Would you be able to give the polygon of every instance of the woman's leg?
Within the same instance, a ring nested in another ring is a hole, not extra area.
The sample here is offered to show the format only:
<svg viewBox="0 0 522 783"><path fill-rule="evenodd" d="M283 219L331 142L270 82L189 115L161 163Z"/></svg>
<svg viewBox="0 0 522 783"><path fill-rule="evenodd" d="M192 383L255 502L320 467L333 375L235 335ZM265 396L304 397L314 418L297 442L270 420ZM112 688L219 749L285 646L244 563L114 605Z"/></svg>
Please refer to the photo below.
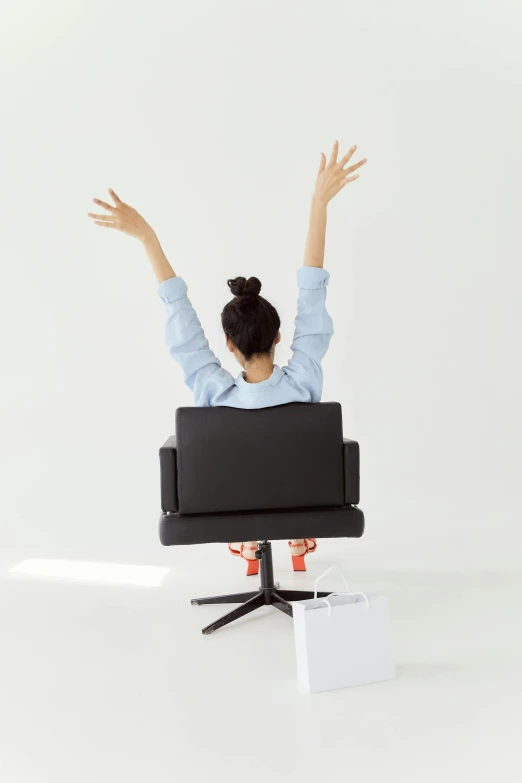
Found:
<svg viewBox="0 0 522 783"><path fill-rule="evenodd" d="M292 539L291 542L292 546L291 551L292 556L300 556L304 554L306 550L306 546L304 540L305 539Z"/></svg>
<svg viewBox="0 0 522 783"><path fill-rule="evenodd" d="M306 547L304 539L292 539L290 544L294 545L291 550L292 556L302 556L306 551ZM245 548L243 551L243 556L248 559L255 559L255 551L257 548L257 541L246 541L242 543ZM246 547L254 547L252 549Z"/></svg>
<svg viewBox="0 0 522 783"><path fill-rule="evenodd" d="M257 550L258 542L256 541L252 541L248 542L243 542L243 546L246 548L243 551L244 558L249 559L255 559L255 550Z"/></svg>

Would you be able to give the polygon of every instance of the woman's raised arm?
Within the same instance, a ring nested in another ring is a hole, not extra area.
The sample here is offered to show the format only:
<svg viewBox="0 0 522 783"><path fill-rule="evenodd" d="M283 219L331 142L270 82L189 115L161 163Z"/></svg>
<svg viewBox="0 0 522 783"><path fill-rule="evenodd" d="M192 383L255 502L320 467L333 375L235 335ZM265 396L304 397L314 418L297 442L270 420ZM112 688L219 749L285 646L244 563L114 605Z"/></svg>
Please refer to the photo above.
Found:
<svg viewBox="0 0 522 783"><path fill-rule="evenodd" d="M159 285L158 293L165 305L167 316L165 328L165 336L168 349L171 355L183 369L185 383L193 392L196 406L212 405L221 393L233 385L233 376L222 368L219 360L211 350L196 313L187 295L187 285L181 277L177 277L162 249L156 234L140 213L129 205L121 201L113 190L108 189L115 206L94 198L95 203L107 210L108 214L88 214L97 225L118 230L136 238L143 244Z"/></svg>
<svg viewBox="0 0 522 783"><path fill-rule="evenodd" d="M341 161L337 162L338 142L335 140L329 162L326 165L326 156L321 152L321 159L311 203L308 234L305 247L304 260L304 266L323 267L324 261L325 241L328 203L347 183L357 179L359 175L353 173L367 161L366 157L357 163L344 168L353 155L356 149L356 145L352 146Z"/></svg>
<svg viewBox="0 0 522 783"><path fill-rule="evenodd" d="M366 158L344 169L357 147L353 145L341 161L337 162L338 144L336 140L327 166L326 157L321 152L321 161L310 208L309 227L305 249L303 266L297 272L299 291L294 336L291 346L292 356L283 370L297 386L306 390L310 395L310 400L315 403L321 399L323 377L321 363L328 348L333 334L333 321L326 309L326 290L330 275L323 267L328 202L347 184L359 177L352 173L366 162Z"/></svg>
<svg viewBox="0 0 522 783"><path fill-rule="evenodd" d="M157 280L160 284L166 280L177 276L163 251L157 236L152 228L137 210L122 201L113 190L108 190L114 202L114 206L94 197L93 201L107 210L109 214L98 214L88 213L88 217L93 218L95 224L103 227L115 229L134 237L141 241L147 254Z"/></svg>

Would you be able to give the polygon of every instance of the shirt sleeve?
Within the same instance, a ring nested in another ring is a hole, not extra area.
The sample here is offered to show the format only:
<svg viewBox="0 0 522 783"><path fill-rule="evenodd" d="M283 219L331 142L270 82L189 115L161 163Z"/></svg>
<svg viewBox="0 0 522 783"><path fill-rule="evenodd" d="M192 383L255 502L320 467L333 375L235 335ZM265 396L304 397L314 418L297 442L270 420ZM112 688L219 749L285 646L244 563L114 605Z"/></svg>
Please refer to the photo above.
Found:
<svg viewBox="0 0 522 783"><path fill-rule="evenodd" d="M299 387L309 392L311 402L319 402L321 398L323 377L322 373L321 362L328 348L333 332L333 321L326 309L326 289L330 275L324 268L303 266L297 271L298 293L297 311L293 341L291 345L292 356L287 365L282 368L292 382Z"/></svg>
<svg viewBox="0 0 522 783"><path fill-rule="evenodd" d="M211 350L197 315L187 295L187 285L182 278L177 276L163 281L158 288L158 294L165 304L167 315L165 330L166 343L170 354L183 368L185 384L194 392L194 401L196 406L212 406L214 397L233 385L234 380L230 374L222 368L219 360Z"/></svg>

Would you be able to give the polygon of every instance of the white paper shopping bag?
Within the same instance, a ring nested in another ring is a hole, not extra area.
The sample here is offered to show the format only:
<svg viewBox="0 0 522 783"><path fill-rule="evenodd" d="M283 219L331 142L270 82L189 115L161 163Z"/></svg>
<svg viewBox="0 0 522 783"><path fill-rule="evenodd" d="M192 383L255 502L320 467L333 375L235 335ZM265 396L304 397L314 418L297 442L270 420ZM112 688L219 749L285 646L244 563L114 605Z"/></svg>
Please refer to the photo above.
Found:
<svg viewBox="0 0 522 783"><path fill-rule="evenodd" d="M346 593L333 593L326 597L293 602L293 616L298 680L312 692L316 692L393 679L396 675L388 598L367 593L352 593L348 589ZM316 581L316 596L318 582L330 569Z"/></svg>

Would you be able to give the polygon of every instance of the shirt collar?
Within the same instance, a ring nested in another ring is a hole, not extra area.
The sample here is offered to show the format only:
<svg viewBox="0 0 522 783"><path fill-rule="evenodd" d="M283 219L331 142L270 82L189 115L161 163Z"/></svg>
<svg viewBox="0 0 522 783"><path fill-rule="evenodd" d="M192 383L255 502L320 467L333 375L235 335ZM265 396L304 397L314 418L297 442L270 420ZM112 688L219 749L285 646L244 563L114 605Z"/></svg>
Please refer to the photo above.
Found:
<svg viewBox="0 0 522 783"><path fill-rule="evenodd" d="M283 374L282 370L278 365L274 365L271 376L265 380L255 383L250 383L245 380L243 371L239 374L235 380L235 384L241 389L251 393L261 392L272 386L273 386L279 382Z"/></svg>

